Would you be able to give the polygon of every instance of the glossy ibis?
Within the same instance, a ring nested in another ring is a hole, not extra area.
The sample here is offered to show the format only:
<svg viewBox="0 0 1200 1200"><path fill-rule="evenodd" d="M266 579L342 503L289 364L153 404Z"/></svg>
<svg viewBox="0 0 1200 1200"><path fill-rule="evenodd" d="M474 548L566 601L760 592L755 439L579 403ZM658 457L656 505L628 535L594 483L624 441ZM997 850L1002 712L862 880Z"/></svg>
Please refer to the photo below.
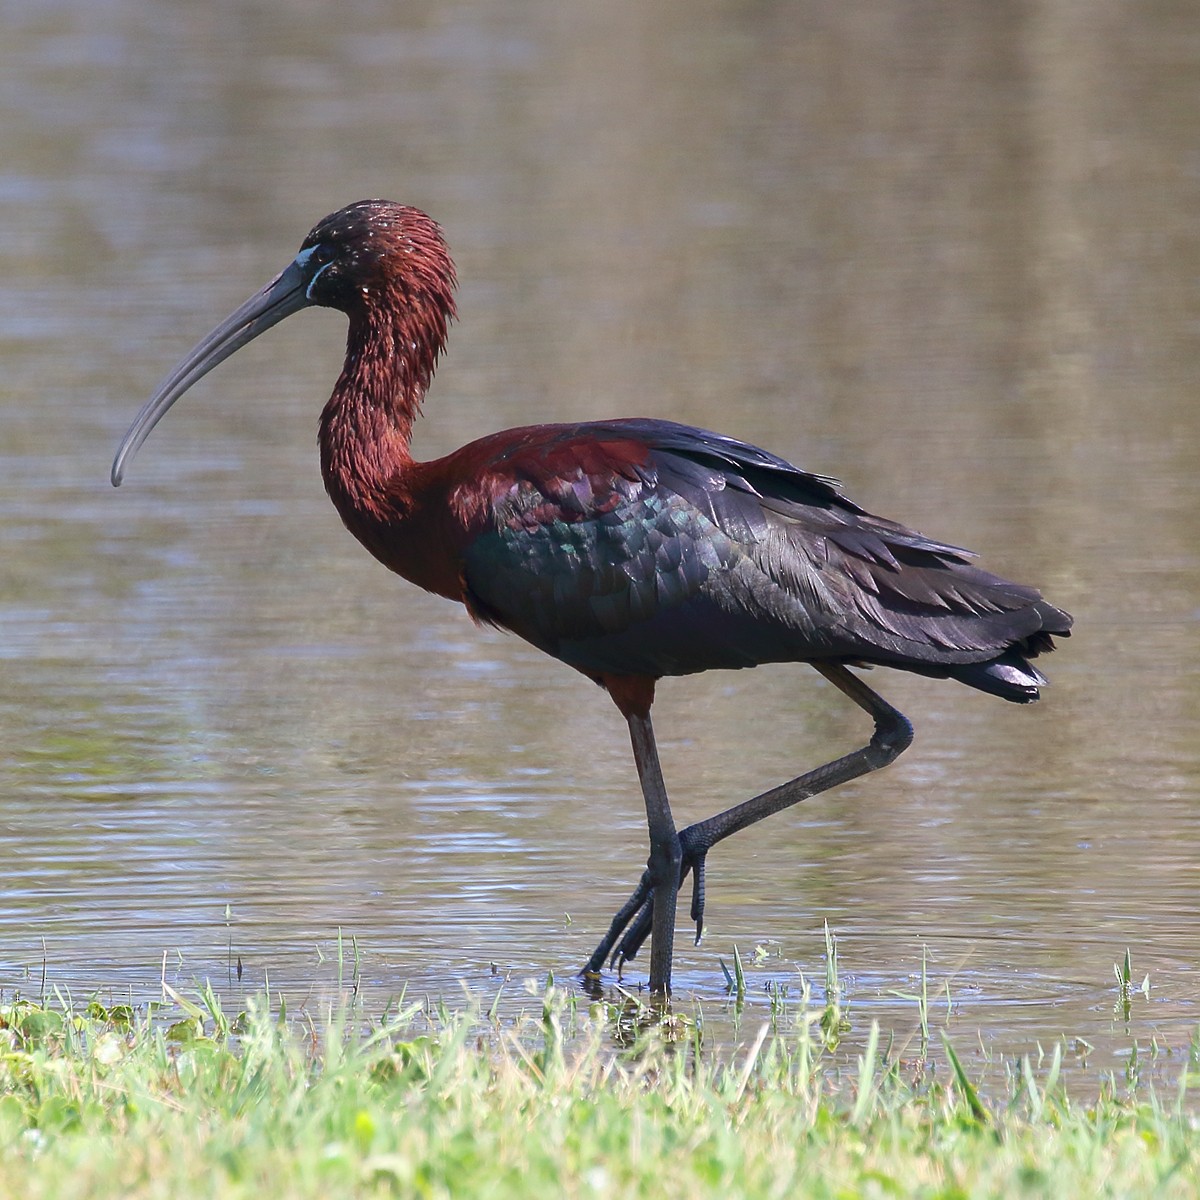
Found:
<svg viewBox="0 0 1200 1200"><path fill-rule="evenodd" d="M412 428L454 316L455 271L439 226L419 209L372 199L346 207L317 223L286 270L216 327L171 372L135 419L116 456L111 477L117 486L132 455L176 399L225 358L287 316L310 305L338 309L350 319L345 364L318 426L325 487L348 529L388 568L429 591L463 603L473 619L511 631L605 687L627 721L647 812L650 848L647 870L584 970L598 973L610 955L624 962L651 936L650 989L669 993L677 891L689 872L693 875L691 916L702 930L705 856L715 843L775 812L890 762L911 742L911 724L848 668L878 664L958 682L1014 702L1034 701L1045 678L1027 661L1053 648L1052 635L1067 635L1072 619L1031 589L971 566L971 554L870 514L844 496L835 482L733 438L663 420L645 418L530 426L490 435L433 462L417 462L409 452ZM863 748L677 833L659 765L649 713L661 677L784 661L807 662L874 719L874 735Z"/></svg>

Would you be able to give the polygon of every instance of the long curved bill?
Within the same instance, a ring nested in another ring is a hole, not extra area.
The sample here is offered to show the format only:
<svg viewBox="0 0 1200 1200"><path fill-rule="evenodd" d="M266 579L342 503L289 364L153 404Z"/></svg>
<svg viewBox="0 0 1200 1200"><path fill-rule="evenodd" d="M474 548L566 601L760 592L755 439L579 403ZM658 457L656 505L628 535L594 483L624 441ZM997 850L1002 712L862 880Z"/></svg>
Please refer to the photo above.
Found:
<svg viewBox="0 0 1200 1200"><path fill-rule="evenodd" d="M259 335L293 313L312 304L305 293L308 281L304 276L301 263L295 260L275 279L226 318L187 354L162 382L138 414L121 443L112 465L111 482L119 487L128 463L156 425L181 395L216 366Z"/></svg>

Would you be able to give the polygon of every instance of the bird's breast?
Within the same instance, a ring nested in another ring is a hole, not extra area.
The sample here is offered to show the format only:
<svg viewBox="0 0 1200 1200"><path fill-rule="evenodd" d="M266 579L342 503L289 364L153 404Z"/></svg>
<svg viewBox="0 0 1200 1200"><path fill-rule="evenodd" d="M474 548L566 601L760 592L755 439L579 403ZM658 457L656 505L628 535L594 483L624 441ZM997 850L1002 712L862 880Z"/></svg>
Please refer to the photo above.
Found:
<svg viewBox="0 0 1200 1200"><path fill-rule="evenodd" d="M330 496L346 527L372 556L393 572L426 591L465 603L462 580L463 562L462 547L469 538L445 497L432 494L407 482L394 481L371 495L352 495L333 487L329 488Z"/></svg>

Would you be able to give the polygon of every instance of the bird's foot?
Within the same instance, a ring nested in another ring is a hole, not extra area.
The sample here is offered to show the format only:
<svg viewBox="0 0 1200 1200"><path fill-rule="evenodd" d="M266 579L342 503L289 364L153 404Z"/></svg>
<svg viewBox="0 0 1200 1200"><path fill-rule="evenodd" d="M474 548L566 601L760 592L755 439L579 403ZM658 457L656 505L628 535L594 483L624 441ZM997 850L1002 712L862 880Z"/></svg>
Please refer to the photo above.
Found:
<svg viewBox="0 0 1200 1200"><path fill-rule="evenodd" d="M595 950L582 971L583 976L598 976L606 965L616 961L617 954L612 950L632 920L648 907L652 910L652 899L653 891L647 870L643 875L633 893L614 917L607 933Z"/></svg>
<svg viewBox="0 0 1200 1200"><path fill-rule="evenodd" d="M611 965L620 966L634 958L652 930L653 904L653 892L651 888L612 953ZM696 927L695 945L699 945L703 935L703 920L705 900L705 853L700 853L693 857L685 857L680 873L680 886L690 871L693 877L693 886L690 916Z"/></svg>
<svg viewBox="0 0 1200 1200"><path fill-rule="evenodd" d="M653 889L648 871L643 874L633 893L614 917L609 930L596 949L581 973L587 976L597 976L606 963L619 969L624 963L633 959L652 931L653 923ZM693 882L690 916L696 927L696 944L701 943L705 900L705 863L708 846L689 845L688 835L693 826L679 834L682 853L680 872L680 886L691 871Z"/></svg>

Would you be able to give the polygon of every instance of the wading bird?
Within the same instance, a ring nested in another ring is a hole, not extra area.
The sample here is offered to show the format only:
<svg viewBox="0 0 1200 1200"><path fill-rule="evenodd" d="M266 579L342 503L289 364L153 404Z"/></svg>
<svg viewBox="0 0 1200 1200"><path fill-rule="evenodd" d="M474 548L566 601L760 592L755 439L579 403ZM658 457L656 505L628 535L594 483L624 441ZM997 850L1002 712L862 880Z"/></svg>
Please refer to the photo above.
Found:
<svg viewBox="0 0 1200 1200"><path fill-rule="evenodd" d="M410 452L411 431L454 316L455 271L439 226L419 209L371 199L347 207L317 223L286 270L216 327L170 373L134 420L114 460L111 481L118 486L130 458L175 401L217 364L282 319L306 306L334 307L350 319L345 365L320 419L319 440L324 484L345 525L382 564L421 587L464 604L472 618L513 632L605 687L628 724L647 814L650 854L641 879L584 970L594 975L610 957L625 962L651 937L649 988L664 997L670 989L677 892L689 872L693 878L691 917L702 930L706 854L722 839L784 808L891 762L912 740L911 724L848 668L881 665L952 680L1017 703L1036 700L1045 679L1027 660L1053 648L1052 635L1067 635L1072 619L1029 588L971 566L971 554L870 514L843 495L835 482L733 438L661 419L627 419L523 427L487 436L433 462L415 462ZM662 778L650 717L656 683L662 677L789 661L808 663L875 720L867 746L677 833Z"/></svg>

